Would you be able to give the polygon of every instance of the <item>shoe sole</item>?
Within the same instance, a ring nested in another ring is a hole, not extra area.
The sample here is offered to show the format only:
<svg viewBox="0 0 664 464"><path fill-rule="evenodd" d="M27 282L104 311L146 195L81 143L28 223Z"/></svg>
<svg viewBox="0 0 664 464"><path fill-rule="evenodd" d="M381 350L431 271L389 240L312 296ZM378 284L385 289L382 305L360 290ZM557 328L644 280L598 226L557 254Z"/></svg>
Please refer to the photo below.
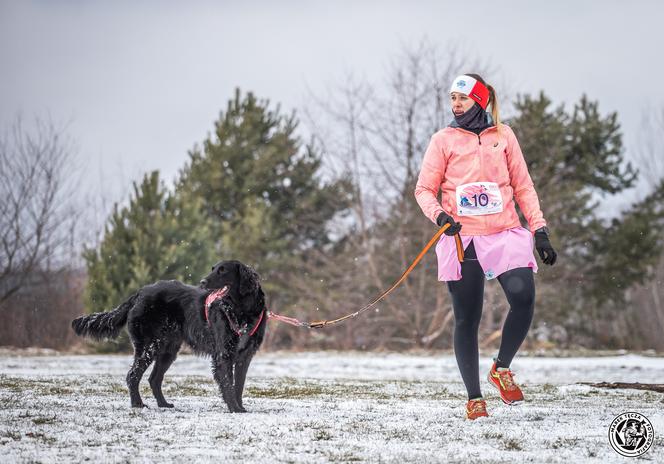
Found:
<svg viewBox="0 0 664 464"><path fill-rule="evenodd" d="M501 399L504 403L505 404L511 406L517 406L521 404L524 400L516 400L511 402L503 398L501 394L500 389L497 385L495 385L491 379L491 374L489 373L487 377L487 380L490 385L491 386L495 389L496 389Z"/></svg>

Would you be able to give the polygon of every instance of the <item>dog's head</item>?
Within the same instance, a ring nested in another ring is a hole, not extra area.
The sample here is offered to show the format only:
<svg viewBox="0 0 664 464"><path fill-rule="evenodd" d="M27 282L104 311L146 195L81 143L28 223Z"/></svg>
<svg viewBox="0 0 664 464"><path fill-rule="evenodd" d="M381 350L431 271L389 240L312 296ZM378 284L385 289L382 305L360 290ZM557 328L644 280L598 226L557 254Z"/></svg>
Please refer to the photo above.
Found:
<svg viewBox="0 0 664 464"><path fill-rule="evenodd" d="M224 294L229 296L235 303L241 303L256 296L260 290L260 279L257 273L253 269L239 261L233 260L219 262L213 266L211 272L204 278L200 282L200 287L207 290L227 289Z"/></svg>

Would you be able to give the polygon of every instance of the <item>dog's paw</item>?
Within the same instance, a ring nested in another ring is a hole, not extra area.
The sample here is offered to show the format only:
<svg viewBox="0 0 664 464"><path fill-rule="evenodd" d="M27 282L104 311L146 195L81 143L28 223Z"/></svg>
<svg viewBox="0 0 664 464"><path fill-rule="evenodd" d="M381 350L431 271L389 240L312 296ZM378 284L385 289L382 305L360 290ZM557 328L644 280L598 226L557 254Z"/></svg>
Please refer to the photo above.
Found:
<svg viewBox="0 0 664 464"><path fill-rule="evenodd" d="M238 406L230 407L229 405L229 409L228 407L230 413L245 413L247 412L245 408L243 407L236 407Z"/></svg>
<svg viewBox="0 0 664 464"><path fill-rule="evenodd" d="M133 408L147 408L149 407L145 404L141 402L142 403L132 403L131 406Z"/></svg>
<svg viewBox="0 0 664 464"><path fill-rule="evenodd" d="M174 408L174 404L166 402L158 404L158 406L161 408Z"/></svg>

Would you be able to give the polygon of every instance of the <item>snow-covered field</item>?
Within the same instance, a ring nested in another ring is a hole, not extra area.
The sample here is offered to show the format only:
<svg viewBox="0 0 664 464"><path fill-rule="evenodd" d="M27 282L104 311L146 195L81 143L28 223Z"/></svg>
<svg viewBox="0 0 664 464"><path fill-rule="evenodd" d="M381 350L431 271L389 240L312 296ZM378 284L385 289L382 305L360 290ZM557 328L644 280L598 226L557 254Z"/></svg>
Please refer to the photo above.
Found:
<svg viewBox="0 0 664 464"><path fill-rule="evenodd" d="M615 381L653 383L664 383L664 358L632 355L573 358L517 357L512 367L526 394L526 403L516 407L504 406L492 389L484 384L490 417L469 422L464 417L465 395L453 356L446 354L307 353L259 353L250 368L244 402L249 414L229 414L218 393L206 360L187 355L180 356L166 376L164 384L165 397L176 404L174 409L158 409L144 377L141 392L149 409L131 410L124 380L130 361L130 356L80 355L21 356L0 352L0 462L223 462L252 463L289 462L298 463L359 462L502 462L509 463L532 462L632 462L614 452L608 442L608 426L614 417L626 411L640 412L651 420L655 434L654 446L641 458L651 462L664 462L664 394L637 390L607 390L577 384L581 382ZM491 360L484 358L481 365L487 369Z"/></svg>

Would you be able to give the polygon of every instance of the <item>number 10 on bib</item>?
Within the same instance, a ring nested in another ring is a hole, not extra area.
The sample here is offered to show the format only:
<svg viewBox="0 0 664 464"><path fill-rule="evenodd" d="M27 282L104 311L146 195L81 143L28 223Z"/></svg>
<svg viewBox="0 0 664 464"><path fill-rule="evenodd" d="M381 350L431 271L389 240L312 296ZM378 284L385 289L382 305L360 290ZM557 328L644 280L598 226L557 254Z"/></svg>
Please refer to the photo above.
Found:
<svg viewBox="0 0 664 464"><path fill-rule="evenodd" d="M498 184L491 182L474 182L461 185L456 190L456 194L457 212L459 216L468 216L494 214L503 211L503 203L502 198Z"/></svg>

